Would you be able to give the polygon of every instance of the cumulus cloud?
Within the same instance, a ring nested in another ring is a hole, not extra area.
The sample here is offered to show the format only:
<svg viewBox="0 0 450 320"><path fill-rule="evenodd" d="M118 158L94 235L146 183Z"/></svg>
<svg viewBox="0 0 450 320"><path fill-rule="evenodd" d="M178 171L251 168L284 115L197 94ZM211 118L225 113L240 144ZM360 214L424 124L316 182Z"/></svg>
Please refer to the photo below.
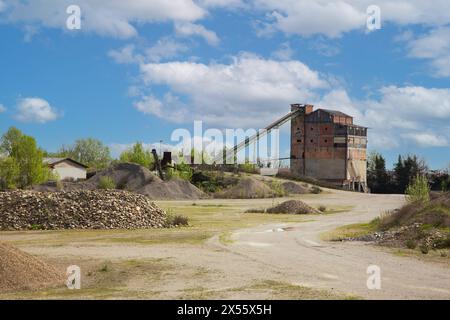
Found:
<svg viewBox="0 0 450 320"><path fill-rule="evenodd" d="M20 99L17 106L17 110L16 119L23 122L30 122L45 123L54 120L58 118L58 113L46 100L35 97L31 98L24 98Z"/></svg>
<svg viewBox="0 0 450 320"><path fill-rule="evenodd" d="M395 148L405 143L423 147L443 147L449 145L450 137L450 95L450 89L427 88L418 86L399 87L395 86L387 86L378 90L379 97L375 99L363 100L354 100L350 98L345 90L334 90L325 95L322 99L318 101L318 105L336 108L355 117L355 122L369 127L369 140L371 146L381 149Z"/></svg>
<svg viewBox="0 0 450 320"><path fill-rule="evenodd" d="M143 58L142 56L135 53L135 46L133 45L127 45L117 50L111 50L108 52L108 56L112 58L116 63L124 64L128 64L137 63L141 62Z"/></svg>
<svg viewBox="0 0 450 320"><path fill-rule="evenodd" d="M262 24L265 30L277 30L291 34L298 34L304 36L310 36L316 34L322 34L331 38L338 37L347 32L365 29L367 16L366 11L368 6L374 4L372 0L253 0L254 9L264 10L267 14L266 24ZM442 26L450 23L450 6L448 1L440 0L429 2L418 0L399 0L395 1L385 0L378 0L375 4L379 6L381 10L382 23L394 23L399 25L418 24L433 26Z"/></svg>
<svg viewBox="0 0 450 320"><path fill-rule="evenodd" d="M157 41L154 45L146 50L146 55L150 62L158 62L164 59L171 59L176 57L180 54L187 51L189 48L185 45L179 42L173 40L169 38L162 38Z"/></svg>
<svg viewBox="0 0 450 320"><path fill-rule="evenodd" d="M448 138L442 135L437 135L434 133L421 132L417 133L411 133L403 134L402 137L403 137L422 147L444 147L449 146Z"/></svg>
<svg viewBox="0 0 450 320"><path fill-rule="evenodd" d="M100 35L117 37L122 38L129 38L137 35L137 31L135 27L137 23L143 24L147 23L171 21L186 22L191 22L200 19L205 16L207 12L192 0L170 0L172 1L161 0L143 1L139 0L125 1L120 0L100 1L78 0L76 4L81 7L82 17L82 30L94 32ZM66 20L68 17L66 10L68 6L73 4L73 0L63 0L59 1L45 0L36 0L24 2L17 0L12 0L7 12L7 19L12 22L19 22L27 24L36 23L43 26L48 27L64 29L66 25Z"/></svg>
<svg viewBox="0 0 450 320"><path fill-rule="evenodd" d="M5 108L3 104L0 104L0 113L5 112L7 110L6 107Z"/></svg>
<svg viewBox="0 0 450 320"><path fill-rule="evenodd" d="M439 77L450 77L450 27L443 27L432 30L427 34L415 39L408 39L409 53L410 57L430 60L430 63L434 74Z"/></svg>
<svg viewBox="0 0 450 320"><path fill-rule="evenodd" d="M188 22L184 22L182 23L176 23L175 26L175 30L178 35L187 36L192 36L194 35L199 36L203 38L211 45L216 45L220 42L219 38L215 32L207 29L203 26L201 25Z"/></svg>
<svg viewBox="0 0 450 320"><path fill-rule="evenodd" d="M145 85L163 85L169 88L170 95L166 95L160 105L154 101L154 97L142 100L138 108L166 119L173 119L173 113L176 109L185 122L200 119L210 124L233 127L240 126L261 126L285 112L289 103L309 101L316 96L316 90L327 87L327 82L320 77L319 73L309 68L300 61L278 61L261 58L253 55L244 54L233 58L231 64L206 64L186 62L149 63L140 65L142 79Z"/></svg>

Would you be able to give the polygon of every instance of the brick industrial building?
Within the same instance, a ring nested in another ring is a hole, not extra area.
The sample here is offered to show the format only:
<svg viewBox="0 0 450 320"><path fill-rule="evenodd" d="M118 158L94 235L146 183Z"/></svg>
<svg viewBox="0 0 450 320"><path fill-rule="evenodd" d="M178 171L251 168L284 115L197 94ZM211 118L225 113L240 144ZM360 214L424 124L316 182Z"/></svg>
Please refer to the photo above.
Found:
<svg viewBox="0 0 450 320"><path fill-rule="evenodd" d="M291 161L290 166L292 173L330 182L343 186L349 189L366 191L367 143L367 128L353 124L353 118L339 111L320 109L314 110L313 105L292 104L291 111L296 113L291 119Z"/></svg>

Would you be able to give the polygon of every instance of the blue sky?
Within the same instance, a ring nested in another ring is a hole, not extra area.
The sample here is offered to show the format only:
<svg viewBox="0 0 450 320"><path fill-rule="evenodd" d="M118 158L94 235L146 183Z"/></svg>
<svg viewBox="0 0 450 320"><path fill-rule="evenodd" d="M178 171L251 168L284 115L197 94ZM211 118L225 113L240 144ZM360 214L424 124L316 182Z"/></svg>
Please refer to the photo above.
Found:
<svg viewBox="0 0 450 320"><path fill-rule="evenodd" d="M450 163L450 3L446 1L365 1L241 0L107 1L60 1L40 0L30 1L0 0L0 132L13 125L36 138L41 146L51 151L82 137L96 137L109 145L115 155L135 141L142 141L149 144L163 141L169 145L172 131L177 128L192 129L194 120L203 120L206 128L260 128L289 111L289 103L310 103L320 107L337 109L354 116L356 123L369 127L369 149L381 152L391 165L399 154L414 153L423 157L432 168L444 168ZM379 5L381 12L381 29L369 32L366 27L366 8L371 4ZM66 9L73 3L81 8L81 30L68 30ZM281 145L282 156L288 151L288 137L283 133Z"/></svg>

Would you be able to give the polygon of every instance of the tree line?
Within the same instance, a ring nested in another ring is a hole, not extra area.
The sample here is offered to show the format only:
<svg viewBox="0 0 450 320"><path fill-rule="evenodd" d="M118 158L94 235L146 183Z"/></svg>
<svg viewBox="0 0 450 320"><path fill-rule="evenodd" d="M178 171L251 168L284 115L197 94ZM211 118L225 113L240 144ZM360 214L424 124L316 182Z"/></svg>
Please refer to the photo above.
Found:
<svg viewBox="0 0 450 320"><path fill-rule="evenodd" d="M422 159L415 155L408 155L404 156L400 155L392 170L387 170L385 158L379 152L373 152L368 156L367 171L367 179L368 185L372 193L405 193L408 187L413 184L418 177L427 179L430 185L431 189L446 191L450 188L450 179L448 170L445 172L433 172L429 170L426 162Z"/></svg>
<svg viewBox="0 0 450 320"><path fill-rule="evenodd" d="M93 138L79 139L69 146L64 145L55 152L48 152L38 146L34 137L26 135L15 127L10 127L7 132L3 134L0 140L0 190L20 188L25 188L32 185L43 183L49 180L57 180L58 178L51 171L47 164L44 163L44 158L65 158L67 157L84 164L92 171L103 169L115 162L131 162L136 163L151 169L154 162L153 157L150 151L145 149L142 143L137 142L130 148L121 153L118 160L111 157L110 149L99 140Z"/></svg>

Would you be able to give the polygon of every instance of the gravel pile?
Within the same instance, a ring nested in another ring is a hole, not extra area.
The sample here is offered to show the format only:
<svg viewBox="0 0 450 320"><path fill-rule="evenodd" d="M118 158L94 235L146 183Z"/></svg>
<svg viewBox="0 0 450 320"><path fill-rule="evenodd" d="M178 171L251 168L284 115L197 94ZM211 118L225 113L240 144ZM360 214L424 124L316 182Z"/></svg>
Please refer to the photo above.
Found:
<svg viewBox="0 0 450 320"><path fill-rule="evenodd" d="M24 290L34 290L58 286L63 286L65 278L63 274L55 269L54 267L8 244L0 242L0 292L4 292Z"/></svg>
<svg viewBox="0 0 450 320"><path fill-rule="evenodd" d="M305 203L301 201L297 200L288 200L278 205L273 207L266 210L267 213L273 213L294 214L317 214L321 212L311 207Z"/></svg>
<svg viewBox="0 0 450 320"><path fill-rule="evenodd" d="M215 194L214 196L215 198L236 199L247 199L264 198L268 198L277 196L276 192L270 188L267 184L261 181L251 177L247 177L242 179L235 185Z"/></svg>
<svg viewBox="0 0 450 320"><path fill-rule="evenodd" d="M116 188L133 192L145 195L151 199L166 200L201 199L207 196L199 189L188 181L183 180L176 178L172 178L166 181L161 180L158 176L154 175L149 169L134 163L117 163L99 172L84 183L89 187L91 185L98 185L102 177L109 177L115 182Z"/></svg>
<svg viewBox="0 0 450 320"><path fill-rule="evenodd" d="M45 230L60 229L130 229L163 227L166 219L166 213L156 205L146 196L125 191L99 190L80 190L76 191L46 192L20 191L0 192L0 230L41 229Z"/></svg>
<svg viewBox="0 0 450 320"><path fill-rule="evenodd" d="M307 187L305 187L297 183L290 181L286 181L281 184L282 187L287 194L305 194L310 193L309 188Z"/></svg>

